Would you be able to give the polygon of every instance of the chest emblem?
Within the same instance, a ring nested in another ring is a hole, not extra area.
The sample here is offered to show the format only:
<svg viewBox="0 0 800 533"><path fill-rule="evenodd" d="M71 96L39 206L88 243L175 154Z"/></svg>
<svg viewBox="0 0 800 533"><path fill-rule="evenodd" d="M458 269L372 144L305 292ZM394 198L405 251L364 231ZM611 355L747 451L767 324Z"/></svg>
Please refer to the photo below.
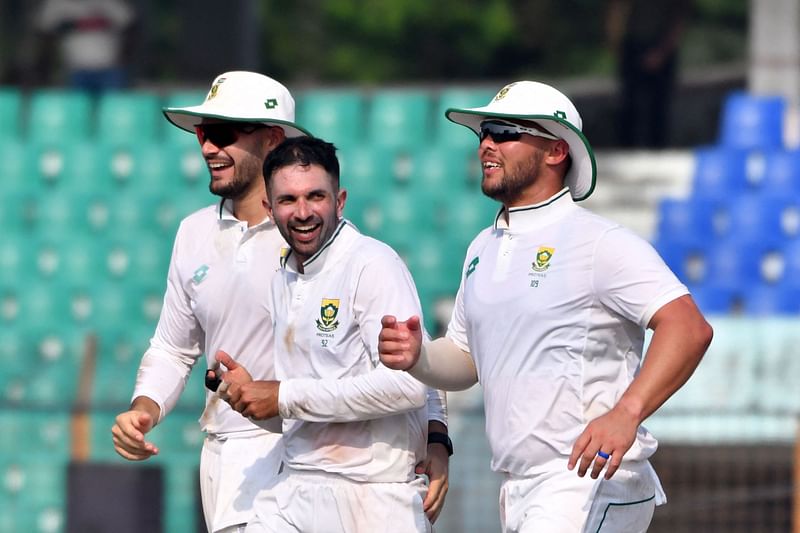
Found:
<svg viewBox="0 0 800 533"><path fill-rule="evenodd" d="M550 266L550 262L552 257L554 253L554 248L540 246L535 256L535 260L532 264L532 269L537 272L543 272L547 270Z"/></svg>
<svg viewBox="0 0 800 533"><path fill-rule="evenodd" d="M320 318L316 320L316 325L319 330L325 332L329 332L333 331L338 327L339 323L337 319L339 310L340 300L323 298L321 302L320 313Z"/></svg>

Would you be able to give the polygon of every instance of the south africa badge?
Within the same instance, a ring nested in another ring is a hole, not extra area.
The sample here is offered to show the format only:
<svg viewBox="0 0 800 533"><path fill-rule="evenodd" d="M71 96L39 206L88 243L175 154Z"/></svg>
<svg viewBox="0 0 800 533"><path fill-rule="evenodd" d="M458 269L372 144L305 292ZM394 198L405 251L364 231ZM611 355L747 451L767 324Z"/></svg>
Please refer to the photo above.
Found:
<svg viewBox="0 0 800 533"><path fill-rule="evenodd" d="M554 253L554 248L540 246L535 256L535 260L532 264L532 269L537 272L543 272L547 270L550 266L550 261Z"/></svg>
<svg viewBox="0 0 800 533"><path fill-rule="evenodd" d="M333 331L338 327L339 323L337 319L340 302L340 299L331 299L323 298L321 302L320 313L320 318L316 320L317 327L320 331L327 332Z"/></svg>

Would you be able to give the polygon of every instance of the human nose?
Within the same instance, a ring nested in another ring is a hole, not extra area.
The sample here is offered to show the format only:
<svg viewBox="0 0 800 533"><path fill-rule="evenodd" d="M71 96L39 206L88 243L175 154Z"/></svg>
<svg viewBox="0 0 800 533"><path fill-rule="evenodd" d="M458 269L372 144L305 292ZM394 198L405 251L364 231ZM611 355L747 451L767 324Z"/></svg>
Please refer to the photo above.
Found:
<svg viewBox="0 0 800 533"><path fill-rule="evenodd" d="M295 216L300 220L306 220L312 215L312 211L308 202L304 199L300 199L296 205Z"/></svg>

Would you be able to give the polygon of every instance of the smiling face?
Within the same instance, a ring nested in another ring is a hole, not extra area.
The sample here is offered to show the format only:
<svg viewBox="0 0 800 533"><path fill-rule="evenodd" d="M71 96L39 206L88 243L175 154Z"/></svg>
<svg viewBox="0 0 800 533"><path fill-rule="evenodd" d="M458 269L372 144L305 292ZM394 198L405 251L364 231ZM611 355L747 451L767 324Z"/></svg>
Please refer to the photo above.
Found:
<svg viewBox="0 0 800 533"><path fill-rule="evenodd" d="M198 138L201 145L202 155L206 162L210 176L209 191L215 195L236 200L242 197L255 187L260 187L263 182L262 171L262 164L265 157L284 137L283 130L278 127L240 127L235 123L223 123L221 124L204 124L208 131L206 136L198 127ZM214 128L228 129L228 133L215 131Z"/></svg>
<svg viewBox="0 0 800 533"><path fill-rule="evenodd" d="M482 168L482 177L481 188L485 195L502 203L508 207L531 205L549 198L563 187L563 175L566 171L568 156L568 144L562 140L555 140L523 133L515 140L496 140L490 135L485 136L480 143L478 152Z"/></svg>
<svg viewBox="0 0 800 533"><path fill-rule="evenodd" d="M297 256L299 266L319 251L322 246L328 241L335 230L342 215L346 197L346 191L335 186L334 181L321 165L313 164L305 165L296 163L277 168L268 182L267 192L270 214L281 234Z"/></svg>

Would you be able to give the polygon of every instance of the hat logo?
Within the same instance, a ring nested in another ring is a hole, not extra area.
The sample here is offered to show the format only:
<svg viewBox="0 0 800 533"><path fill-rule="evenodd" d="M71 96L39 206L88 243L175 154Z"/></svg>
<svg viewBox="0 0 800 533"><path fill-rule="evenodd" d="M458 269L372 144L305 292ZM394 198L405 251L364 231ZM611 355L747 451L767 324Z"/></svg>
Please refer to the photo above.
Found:
<svg viewBox="0 0 800 533"><path fill-rule="evenodd" d="M567 116L565 112L560 110L559 110L554 113L554 115L555 117L563 120L567 120Z"/></svg>
<svg viewBox="0 0 800 533"><path fill-rule="evenodd" d="M218 90L220 85L224 82L226 78L219 78L212 86L206 100L208 101L212 99L217 96Z"/></svg>
<svg viewBox="0 0 800 533"><path fill-rule="evenodd" d="M278 103L277 99L273 98L268 99L264 102L266 109L270 109L268 110L274 109L278 107Z"/></svg>
<svg viewBox="0 0 800 533"><path fill-rule="evenodd" d="M509 85L508 85L500 90L496 96L495 95L494 101L497 101L502 99L505 98L513 85L513 84Z"/></svg>

